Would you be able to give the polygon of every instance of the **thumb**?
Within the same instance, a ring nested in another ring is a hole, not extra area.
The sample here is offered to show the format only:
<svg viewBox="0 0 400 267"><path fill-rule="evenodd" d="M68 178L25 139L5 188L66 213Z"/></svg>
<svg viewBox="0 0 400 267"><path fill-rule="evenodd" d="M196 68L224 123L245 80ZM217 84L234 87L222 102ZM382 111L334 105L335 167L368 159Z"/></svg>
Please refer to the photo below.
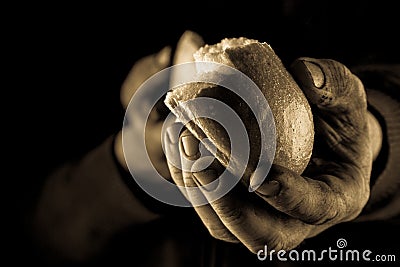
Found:
<svg viewBox="0 0 400 267"><path fill-rule="evenodd" d="M357 184L350 181L345 184L341 182L336 178L330 175L320 176L319 180L301 176L282 166L274 164L271 169L266 180L255 190L256 194L276 209L295 218L311 224L321 224L334 219L339 221L349 214L349 209L361 209L361 205L353 205L353 201L346 199L346 194L340 194L340 192L347 192L350 199L357 199ZM250 179L259 179L259 177L253 177ZM253 176L258 174L256 170ZM350 214L358 213L358 210ZM345 185L347 190L342 189Z"/></svg>
<svg viewBox="0 0 400 267"><path fill-rule="evenodd" d="M299 84L309 101L320 109L331 111L335 113L346 113L349 111L366 107L366 95L361 81L354 75L350 71L345 65L337 61L329 59L318 59L303 57L295 60L291 66L292 74Z"/></svg>
<svg viewBox="0 0 400 267"><path fill-rule="evenodd" d="M127 107L132 97L139 87L149 78L156 73L169 66L170 62L171 54L171 48L168 46L166 46L157 53L145 57L139 60L135 63L125 79L122 85L120 94L121 102L124 108Z"/></svg>
<svg viewBox="0 0 400 267"><path fill-rule="evenodd" d="M193 62L194 60L193 54L202 46L204 45L204 41L200 35L195 32L187 30L183 33L178 42L176 46L176 48L173 59L173 65L180 64L189 62Z"/></svg>
<svg viewBox="0 0 400 267"><path fill-rule="evenodd" d="M316 135L316 140L322 141L319 148L315 146L321 153L323 150L321 144L327 144L329 149L333 151L339 156L341 160L348 161L358 165L369 165L368 161L370 152L368 132L367 107L366 95L363 84L356 76L352 74L348 68L339 62L329 59L298 58L291 66L293 76L297 81L311 104L313 111ZM368 172L369 168L363 168Z"/></svg>

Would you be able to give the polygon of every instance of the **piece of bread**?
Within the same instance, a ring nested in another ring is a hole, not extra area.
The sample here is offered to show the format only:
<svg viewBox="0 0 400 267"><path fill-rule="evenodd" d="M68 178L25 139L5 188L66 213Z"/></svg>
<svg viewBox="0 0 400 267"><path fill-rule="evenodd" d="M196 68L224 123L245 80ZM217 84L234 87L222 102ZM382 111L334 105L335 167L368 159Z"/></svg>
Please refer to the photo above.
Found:
<svg viewBox="0 0 400 267"><path fill-rule="evenodd" d="M276 151L273 163L284 166L300 174L304 171L311 157L314 139L314 130L311 109L303 93L272 49L267 43L261 43L256 40L241 38L223 39L220 43L213 45L205 45L194 54L195 61L204 61L220 63L233 67L244 73L257 85L268 102L273 115L276 129ZM217 99L227 104L237 113L244 124L248 133L250 144L250 156L245 174L250 175L257 165L260 152L262 134L253 114L243 100L229 90L212 84L202 83L192 83L178 87L168 93L165 100L166 104L182 122L190 115L201 114L205 110L188 110L184 108L174 109L181 103L187 100L203 97L209 97ZM208 138L211 144L204 143L221 163L227 168L230 158L230 142L227 132L220 124L213 120L205 118L198 118L185 126L199 139ZM263 127L273 126L261 107L256 115L263 120ZM268 149L273 149L266 139L264 146ZM196 109L209 109L214 107L203 106ZM211 147L215 146L216 150Z"/></svg>

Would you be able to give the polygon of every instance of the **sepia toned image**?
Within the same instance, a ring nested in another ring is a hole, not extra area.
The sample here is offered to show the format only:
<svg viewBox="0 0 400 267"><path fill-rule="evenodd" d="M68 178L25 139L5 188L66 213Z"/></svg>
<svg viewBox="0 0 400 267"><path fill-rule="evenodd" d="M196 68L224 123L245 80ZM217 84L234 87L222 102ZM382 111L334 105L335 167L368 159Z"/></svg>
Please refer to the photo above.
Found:
<svg viewBox="0 0 400 267"><path fill-rule="evenodd" d="M128 266L193 267L362 265L397 266L400 259L398 236L400 232L400 42L396 39L400 22L394 3L382 1L327 1L279 0L256 4L248 2L180 4L164 3L131 3L124 6L101 4L90 6L55 4L31 13L26 5L21 15L26 21L13 31L18 49L13 60L17 70L21 116L17 119L22 137L17 141L18 167L12 169L10 197L12 225L7 232L10 261L17 265L60 266Z"/></svg>

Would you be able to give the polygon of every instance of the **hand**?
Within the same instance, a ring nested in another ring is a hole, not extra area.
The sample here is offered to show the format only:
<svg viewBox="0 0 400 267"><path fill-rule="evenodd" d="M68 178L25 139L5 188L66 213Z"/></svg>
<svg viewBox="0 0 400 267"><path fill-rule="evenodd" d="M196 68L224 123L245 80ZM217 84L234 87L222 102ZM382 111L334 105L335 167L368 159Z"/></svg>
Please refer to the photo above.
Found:
<svg viewBox="0 0 400 267"><path fill-rule="evenodd" d="M121 102L124 108L126 109L131 99L140 86L149 78L153 75L171 65L171 48L167 46L155 54L144 57L135 63L125 80L121 88ZM170 176L165 157L161 144L161 131L164 120L169 111L161 98L153 108L146 123L145 136L145 141L148 155L156 170L164 177L168 179ZM176 46L175 52L173 56L172 64L178 64L193 60L193 53L204 44L202 38L194 32L186 31L180 38ZM116 138L114 149L116 157L121 165L128 170L122 146L122 134L120 130ZM135 131L143 131L143 129L135 129L135 121L140 120L145 120L138 114L125 114L129 122L127 127L131 127ZM126 140L131 147L137 147L136 142L142 141L131 138ZM130 155L129 159L136 159L135 155ZM141 103L146 107L151 103ZM143 169L143 174L147 171ZM138 158L139 161L143 159Z"/></svg>
<svg viewBox="0 0 400 267"><path fill-rule="evenodd" d="M281 166L273 165L266 180L252 194L240 183L231 191L221 198L203 206L195 207L196 212L213 237L230 242L240 242L255 254L267 244L269 249L293 249L305 239L311 237L336 224L356 218L366 203L369 196L369 182L372 163L371 147L368 133L366 96L362 83L341 63L331 60L322 59L300 58L292 66L292 71L312 106L316 131L313 155L309 166L301 176ZM205 170L198 172L182 171L169 164L172 179L178 184L183 184L187 187L186 194L189 201L195 202L200 197L207 197L208 192L202 190L202 196L193 194L189 187L205 185L216 179L223 170L222 166L216 160ZM176 160L182 157L192 160L203 160L199 152L199 141L186 129L176 143L165 137L168 157ZM250 181L261 181L256 169ZM182 166L186 171L191 166Z"/></svg>
<svg viewBox="0 0 400 267"><path fill-rule="evenodd" d="M125 80L121 88L121 102L124 108L126 109L132 97L143 82L144 82L153 75L170 65L171 47L165 47L155 54L144 57L135 63ZM161 141L160 136L162 124L161 115L162 117L162 103L159 103L151 112L146 127L146 143L149 156L157 170L164 175L169 176L167 166L163 157L163 153L161 147ZM127 165L125 159L122 147L122 134L120 130L116 138L114 149L116 157L121 165L122 166L127 169ZM125 114L130 123L128 127L134 128L134 121L143 119L134 114ZM136 140L132 138L128 140L134 148ZM130 156L130 158L134 158L134 156Z"/></svg>

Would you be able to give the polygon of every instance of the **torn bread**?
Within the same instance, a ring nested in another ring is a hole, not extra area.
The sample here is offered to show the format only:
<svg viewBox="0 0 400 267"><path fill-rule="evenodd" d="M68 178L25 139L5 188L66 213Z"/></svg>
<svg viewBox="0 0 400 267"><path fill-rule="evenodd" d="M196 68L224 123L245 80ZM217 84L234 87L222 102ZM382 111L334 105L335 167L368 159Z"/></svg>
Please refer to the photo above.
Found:
<svg viewBox="0 0 400 267"><path fill-rule="evenodd" d="M182 85L169 92L166 97L165 103L168 107L181 121L185 121L191 116L204 113L204 109L211 108L204 106L190 110L183 108L175 108L186 101L200 97L211 97L226 103L237 113L244 124L248 134L250 146L250 157L247 164L245 173L249 174L253 172L259 160L262 133L254 115L265 120L262 127L276 127L276 149L273 163L284 166L300 174L304 171L311 157L314 139L313 119L310 106L303 93L272 49L267 43L261 43L256 40L242 38L223 39L220 43L213 45L205 45L194 53L195 61L204 61L224 64L239 70L248 76L258 87L268 102L274 118L274 124L261 108L256 111L260 114L253 114L248 106L244 103L242 99L228 89L211 84L203 83L193 83ZM222 125L213 120L205 118L198 118L185 125L198 139L208 138L210 142L205 144L218 160L227 168L230 160L240 162L240 159L231 158L230 150L231 146L228 134ZM264 139L264 149L275 149L268 143L274 143Z"/></svg>

